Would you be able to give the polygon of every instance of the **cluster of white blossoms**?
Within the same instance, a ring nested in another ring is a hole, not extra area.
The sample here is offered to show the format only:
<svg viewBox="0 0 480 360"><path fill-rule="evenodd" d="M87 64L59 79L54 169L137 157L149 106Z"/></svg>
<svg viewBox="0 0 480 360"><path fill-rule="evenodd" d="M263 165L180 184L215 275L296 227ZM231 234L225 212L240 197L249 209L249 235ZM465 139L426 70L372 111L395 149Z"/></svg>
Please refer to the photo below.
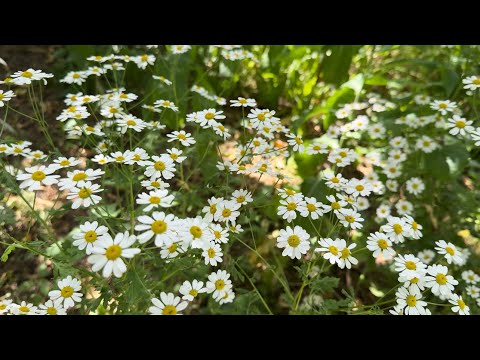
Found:
<svg viewBox="0 0 480 360"><path fill-rule="evenodd" d="M71 277L70 275L65 278L57 282L58 288L59 289L48 292L49 298L45 303L38 305L34 305L26 301L21 301L18 305L9 299L0 300L0 314L17 315L66 315L68 310L74 308L75 304L81 302L83 295L81 292L81 284L79 280Z"/></svg>
<svg viewBox="0 0 480 360"><path fill-rule="evenodd" d="M22 190L38 192L49 186L56 186L71 203L71 210L89 213L73 236L73 246L86 255L82 266L88 266L106 279L121 278L152 249L160 261L170 265L184 256L196 261L195 266L205 266L204 279L199 275L180 284L179 293L160 291L158 297L152 297L149 313L156 315L177 315L206 293L220 305L233 302L236 297L230 275L225 269L232 238L243 231L241 224L256 200L245 182L230 193L210 197L189 216L176 214L176 207L189 177L184 177L185 163L200 141L196 134L204 130L215 142L219 160L216 165L220 175L240 175L244 179L272 179L278 195L276 212L286 227L277 231L276 247L282 249L282 255L297 260L321 260L342 269L350 269L359 263L356 253L368 249L377 263L386 265L398 275L397 305L390 310L391 314L424 315L432 313L426 300L430 294L452 305L452 312L469 315L469 307L460 294L480 304L479 274L463 268L462 279L456 280L452 274L465 266L470 253L448 241L433 239L423 243L423 226L415 221L423 205L421 200L430 189L425 173L411 174L406 164L442 148L444 141L442 134L480 143L480 129L464 117L457 103L447 100L433 100L427 95L414 95L413 102L416 107L433 113L424 117L412 112L393 120L392 124L406 131L393 133L382 119L382 114L398 106L374 93L367 93L365 101L343 104L331 115L337 117L321 137L309 138L286 126L275 110L262 108L255 99L242 97L230 100L214 95L201 86L193 85L190 90L213 103L183 112L183 103L177 95L143 99L117 84L130 64L141 70L152 69L157 59L154 54L126 55L111 54L106 56L94 55L86 59L93 65L84 70L68 72L61 81L82 91L68 94L64 100L65 106L56 118L70 139L82 141L84 150L81 156L46 155L41 151L30 149L31 141L0 143L0 155L24 157L28 166L13 172ZM0 300L0 313L25 314L64 314L82 299L80 282L70 276L58 282L58 290L49 292L50 300L38 307L24 301L18 305L8 300ZM305 155L325 159L315 179L325 190L319 195L289 183L288 159L291 155ZM97 214L108 214L112 173L130 185L129 207L113 223ZM3 84L25 86L54 76L37 69L14 72ZM237 46L216 46L221 59L232 60L255 59L252 53ZM100 81L109 75L116 87L95 93L86 91L85 83L91 78ZM243 137L231 124L223 107L228 105L242 115ZM349 140L362 138L380 145L370 152L359 150ZM153 79L165 90L176 87L174 82L159 74L152 74ZM0 107L8 108L16 92L0 90ZM187 45L170 45L168 56L181 56L192 48ZM465 89L475 92L480 86L479 77L472 76L464 79ZM171 129L163 119L164 114L175 116L176 127ZM146 145L143 136L156 131L155 145ZM423 249L415 254L408 248L409 241ZM357 249L359 239L365 240L365 248ZM222 150L228 141L233 151ZM307 233L306 222L315 230ZM181 113L185 115L185 121L178 122ZM373 227L367 221L373 219Z"/></svg>

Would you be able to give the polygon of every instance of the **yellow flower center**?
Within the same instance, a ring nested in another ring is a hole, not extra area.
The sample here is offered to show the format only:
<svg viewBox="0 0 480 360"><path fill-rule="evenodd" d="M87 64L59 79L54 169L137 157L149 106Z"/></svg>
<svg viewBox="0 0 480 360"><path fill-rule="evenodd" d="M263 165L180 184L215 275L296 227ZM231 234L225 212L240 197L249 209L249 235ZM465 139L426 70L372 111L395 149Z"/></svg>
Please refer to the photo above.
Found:
<svg viewBox="0 0 480 360"><path fill-rule="evenodd" d="M455 122L456 127L460 128L461 129L465 127L466 125L465 121L461 120L459 120Z"/></svg>
<svg viewBox="0 0 480 360"><path fill-rule="evenodd" d="M90 243L94 242L97 238L97 233L95 231L91 230L85 233L84 238L86 242Z"/></svg>
<svg viewBox="0 0 480 360"><path fill-rule="evenodd" d="M194 296L192 297L196 297L198 295L198 291L194 289L193 289L189 291L189 295Z"/></svg>
<svg viewBox="0 0 480 360"><path fill-rule="evenodd" d="M333 254L335 256L339 255L338 254L338 248L336 246L332 245L331 244L328 248L329 252Z"/></svg>
<svg viewBox="0 0 480 360"><path fill-rule="evenodd" d="M152 186L156 188L160 187L160 182L156 181L152 181L151 183L151 187Z"/></svg>
<svg viewBox="0 0 480 360"><path fill-rule="evenodd" d="M65 287L61 289L61 296L64 298L69 298L73 295L74 291L72 287L68 286L65 286Z"/></svg>
<svg viewBox="0 0 480 360"><path fill-rule="evenodd" d="M180 134L177 135L177 138L182 140L186 140L187 139L186 135L180 133Z"/></svg>
<svg viewBox="0 0 480 360"><path fill-rule="evenodd" d="M440 103L439 106L439 108L444 109L448 108L447 107L447 104L445 103Z"/></svg>
<svg viewBox="0 0 480 360"><path fill-rule="evenodd" d="M321 147L319 145L315 145L314 144L313 149L317 151L321 150Z"/></svg>
<svg viewBox="0 0 480 360"><path fill-rule="evenodd" d="M392 227L394 231L397 235L402 233L403 232L403 228L402 227L400 224L394 224Z"/></svg>
<svg viewBox="0 0 480 360"><path fill-rule="evenodd" d="M190 229L190 231L191 235L195 238L199 238L201 237L203 233L201 228L197 226L192 226Z"/></svg>
<svg viewBox="0 0 480 360"><path fill-rule="evenodd" d="M414 264L416 263L412 261L408 261L405 263L405 267L409 270L416 270L417 268L416 264Z"/></svg>
<svg viewBox="0 0 480 360"><path fill-rule="evenodd" d="M331 177L331 182L334 183L339 183L340 181L337 177L333 177L332 179Z"/></svg>
<svg viewBox="0 0 480 360"><path fill-rule="evenodd" d="M162 105L168 107L170 106L170 102L168 101L164 101L163 100Z"/></svg>
<svg viewBox="0 0 480 360"><path fill-rule="evenodd" d="M347 156L347 153L345 151L341 151L339 154L340 158L341 156L342 158Z"/></svg>
<svg viewBox="0 0 480 360"><path fill-rule="evenodd" d="M238 100L240 104L246 104L247 102L247 100L245 99L240 99Z"/></svg>
<svg viewBox="0 0 480 360"><path fill-rule="evenodd" d="M160 220L157 220L153 222L151 226L151 230L156 234L160 234L164 233L167 229L167 225L164 221Z"/></svg>
<svg viewBox="0 0 480 360"><path fill-rule="evenodd" d="M162 313L164 314L162 315L175 315L177 314L177 310L175 306L170 305L166 305L168 306L165 306Z"/></svg>
<svg viewBox="0 0 480 360"><path fill-rule="evenodd" d="M347 259L350 255L350 251L349 249L345 247L346 248L342 249L341 254L341 259Z"/></svg>
<svg viewBox="0 0 480 360"><path fill-rule="evenodd" d="M110 246L106 249L105 257L106 255L107 259L112 261L115 260L121 256L122 252L122 248L118 245L115 244Z"/></svg>
<svg viewBox="0 0 480 360"><path fill-rule="evenodd" d="M288 237L287 241L290 247L296 248L300 243L300 238L296 235L292 235Z"/></svg>
<svg viewBox="0 0 480 360"><path fill-rule="evenodd" d="M54 307L49 307L47 310L47 314L52 315L57 315L57 309Z"/></svg>
<svg viewBox="0 0 480 360"><path fill-rule="evenodd" d="M473 275L469 275L468 278L468 279L473 281L474 280L474 276Z"/></svg>
<svg viewBox="0 0 480 360"><path fill-rule="evenodd" d="M215 115L213 115L215 114L211 112L207 112L205 115L205 118L208 120L213 120Z"/></svg>
<svg viewBox="0 0 480 360"><path fill-rule="evenodd" d="M173 160L176 160L178 157L179 156L175 153L171 153L170 156Z"/></svg>
<svg viewBox="0 0 480 360"><path fill-rule="evenodd" d="M214 258L216 254L215 250L213 248L209 248L207 252L209 257L210 258Z"/></svg>
<svg viewBox="0 0 480 360"><path fill-rule="evenodd" d="M411 225L412 229L417 230L418 230L418 223L414 221L413 221Z"/></svg>
<svg viewBox="0 0 480 360"><path fill-rule="evenodd" d="M246 166L245 165L241 165L237 168L242 171L246 169Z"/></svg>
<svg viewBox="0 0 480 360"><path fill-rule="evenodd" d="M89 197L91 195L92 191L90 189L86 188L82 188L79 192L78 195L81 199L85 199Z"/></svg>
<svg viewBox="0 0 480 360"><path fill-rule="evenodd" d="M22 77L29 78L31 78L33 75L33 73L29 71L26 71L22 72Z"/></svg>
<svg viewBox="0 0 480 360"><path fill-rule="evenodd" d="M22 153L23 151L23 149L19 147L15 147L17 148L14 148L14 152L18 154L18 153Z"/></svg>
<svg viewBox="0 0 480 360"><path fill-rule="evenodd" d="M146 62L148 59L148 55L144 54L146 55L142 55L141 57L141 61Z"/></svg>
<svg viewBox="0 0 480 360"><path fill-rule="evenodd" d="M220 231L214 231L214 235L216 239L220 239L222 235Z"/></svg>
<svg viewBox="0 0 480 360"><path fill-rule="evenodd" d="M260 121L264 121L266 117L264 113L260 113L257 115L257 119Z"/></svg>
<svg viewBox="0 0 480 360"><path fill-rule="evenodd" d="M311 212L316 211L317 207L316 208L315 204L309 203L308 205L307 203L307 207L306 205L308 211Z"/></svg>
<svg viewBox="0 0 480 360"><path fill-rule="evenodd" d="M128 97L129 96L123 93L121 94L120 94L119 98L123 99L127 99Z"/></svg>
<svg viewBox="0 0 480 360"><path fill-rule="evenodd" d="M472 83L476 85L480 85L480 78L477 78L473 80Z"/></svg>
<svg viewBox="0 0 480 360"><path fill-rule="evenodd" d="M162 171L166 169L166 165L165 163L161 161L158 161L154 163L154 166L155 170L160 171Z"/></svg>
<svg viewBox="0 0 480 360"><path fill-rule="evenodd" d="M226 218L228 218L231 214L231 210L227 208L226 208L222 210L222 216Z"/></svg>
<svg viewBox="0 0 480 360"><path fill-rule="evenodd" d="M78 73L74 73L72 76L72 78L76 79L80 78L80 75Z"/></svg>
<svg viewBox="0 0 480 360"><path fill-rule="evenodd" d="M291 202L287 204L287 210L291 211L296 209L297 208L297 204L293 202Z"/></svg>
<svg viewBox="0 0 480 360"><path fill-rule="evenodd" d="M8 148L5 146L0 146L0 151L2 151L2 152L6 150Z"/></svg>
<svg viewBox="0 0 480 360"><path fill-rule="evenodd" d="M291 189L288 189L284 192L288 195L291 196L295 194L296 193L295 191Z"/></svg>
<svg viewBox="0 0 480 360"><path fill-rule="evenodd" d="M118 162L122 162L126 160L125 159L124 157L120 155L121 156L118 156L114 159Z"/></svg>
<svg viewBox="0 0 480 360"><path fill-rule="evenodd" d="M221 279L220 279L215 282L215 286L217 290L223 290L225 286L225 282Z"/></svg>
<svg viewBox="0 0 480 360"><path fill-rule="evenodd" d="M245 196L241 195L239 196L238 196L236 200L238 204L239 203L243 203L245 200Z"/></svg>
<svg viewBox="0 0 480 360"><path fill-rule="evenodd" d="M7 305L3 303L4 304L0 304L0 310L2 310L6 309L6 307Z"/></svg>
<svg viewBox="0 0 480 360"><path fill-rule="evenodd" d="M413 295L408 295L406 298L406 302L409 307L415 307L417 302L417 300L415 296Z"/></svg>
<svg viewBox="0 0 480 360"><path fill-rule="evenodd" d="M349 215L347 215L346 217L345 215L345 219L348 223L352 223L355 222L355 218L353 216Z"/></svg>
<svg viewBox="0 0 480 360"><path fill-rule="evenodd" d="M413 185L412 183L412 188L415 189L416 189L420 186L416 183L414 183Z"/></svg>
<svg viewBox="0 0 480 360"><path fill-rule="evenodd" d="M341 208L341 207L340 203L336 202L332 202L331 204L331 208L335 210L337 210Z"/></svg>
<svg viewBox="0 0 480 360"><path fill-rule="evenodd" d="M174 253L177 249L178 246L177 243L174 243L168 247L168 251L171 253Z"/></svg>
<svg viewBox="0 0 480 360"><path fill-rule="evenodd" d="M211 204L209 211L211 214L215 214L217 210L216 206L214 203L212 206Z"/></svg>
<svg viewBox="0 0 480 360"><path fill-rule="evenodd" d="M19 310L24 313L28 313L30 310L30 308L26 306L21 306L20 305Z"/></svg>
<svg viewBox="0 0 480 360"><path fill-rule="evenodd" d="M44 172L40 171L36 171L32 173L32 180L37 181L43 181L41 180L45 179L46 175Z"/></svg>
<svg viewBox="0 0 480 360"><path fill-rule="evenodd" d="M150 203L153 204L159 204L161 200L161 198L157 196L151 196L149 200Z"/></svg>
<svg viewBox="0 0 480 360"><path fill-rule="evenodd" d="M131 120L127 120L126 123L128 126L135 126L137 123L133 120L129 119Z"/></svg>
<svg viewBox="0 0 480 360"><path fill-rule="evenodd" d="M87 176L85 172L80 172L76 174L72 177L72 180L76 182L84 180L88 177Z"/></svg>
<svg viewBox="0 0 480 360"><path fill-rule="evenodd" d="M303 144L303 140L299 137L296 137L295 140L296 143L300 145L301 144Z"/></svg>
<svg viewBox="0 0 480 360"><path fill-rule="evenodd" d="M464 310L466 306L465 302L461 299L458 299L457 302L458 305L461 310Z"/></svg>
<svg viewBox="0 0 480 360"><path fill-rule="evenodd" d="M388 248L388 243L385 239L381 239L377 241L377 244L380 249L385 250Z"/></svg>
<svg viewBox="0 0 480 360"><path fill-rule="evenodd" d="M109 109L109 112L113 114L118 112L118 109L112 107L112 108Z"/></svg>
<svg viewBox="0 0 480 360"><path fill-rule="evenodd" d="M411 284L417 284L419 280L419 278L415 277L409 280Z"/></svg>
<svg viewBox="0 0 480 360"><path fill-rule="evenodd" d="M134 154L133 159L133 160L137 161L141 160L141 156L138 154Z"/></svg>
<svg viewBox="0 0 480 360"><path fill-rule="evenodd" d="M429 147L431 143L432 142L426 141L424 141L423 144L424 147Z"/></svg>
<svg viewBox="0 0 480 360"><path fill-rule="evenodd" d="M365 189L363 185L360 184L358 185L354 188L358 191L363 191Z"/></svg>
<svg viewBox="0 0 480 360"><path fill-rule="evenodd" d="M68 166L70 165L70 161L68 160L62 160L60 163L61 166Z"/></svg>
<svg viewBox="0 0 480 360"><path fill-rule="evenodd" d="M447 253L453 256L455 253L455 249L451 247L446 247L445 249Z"/></svg>
<svg viewBox="0 0 480 360"><path fill-rule="evenodd" d="M440 273L436 275L436 282L441 285L445 285L447 283L447 279L446 275Z"/></svg>

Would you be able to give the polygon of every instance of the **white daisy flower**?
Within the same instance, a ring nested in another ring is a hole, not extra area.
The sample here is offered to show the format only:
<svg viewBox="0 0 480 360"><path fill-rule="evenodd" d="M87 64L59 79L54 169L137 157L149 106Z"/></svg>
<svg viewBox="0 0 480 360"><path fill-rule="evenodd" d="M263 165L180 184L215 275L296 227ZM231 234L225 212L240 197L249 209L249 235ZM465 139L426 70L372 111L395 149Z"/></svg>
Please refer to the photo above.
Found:
<svg viewBox="0 0 480 360"><path fill-rule="evenodd" d="M212 241L209 242L204 244L202 255L204 257L205 265L217 266L219 262L221 262L224 260L222 258L223 254L221 250L220 245Z"/></svg>
<svg viewBox="0 0 480 360"><path fill-rule="evenodd" d="M171 206L171 202L175 199L173 195L168 195L168 190L153 190L148 193L142 192L137 196L136 203L140 205L148 205L142 210L146 212L159 207L167 207Z"/></svg>
<svg viewBox="0 0 480 360"><path fill-rule="evenodd" d="M81 289L81 284L78 279L72 278L70 275L65 278L57 282L59 290L54 290L49 292L48 295L50 298L57 306L63 304L64 309L66 310L74 306L76 302L81 302L83 294L79 292Z"/></svg>
<svg viewBox="0 0 480 360"><path fill-rule="evenodd" d="M248 98L238 97L238 99L234 100L230 100L230 106L233 107L256 107L257 105L256 100L251 98Z"/></svg>
<svg viewBox="0 0 480 360"><path fill-rule="evenodd" d="M421 300L422 296L418 290L414 289L407 289L402 287L398 289L395 295L397 299L397 303L399 307L403 308L404 313L407 315L427 315L426 309L427 303Z"/></svg>
<svg viewBox="0 0 480 360"><path fill-rule="evenodd" d="M19 304L11 304L10 306L10 310L11 314L16 315L38 315L38 311L37 306L33 306L33 305L34 304L23 301Z"/></svg>
<svg viewBox="0 0 480 360"><path fill-rule="evenodd" d="M431 288L431 292L435 295L442 295L447 298L454 291L454 286L458 284L458 281L454 279L451 275L448 275L448 267L441 265L432 265L427 268L427 272L429 276L425 276L425 287Z"/></svg>
<svg viewBox="0 0 480 360"><path fill-rule="evenodd" d="M460 296L456 294L452 294L449 300L450 303L454 305L451 309L454 313L458 313L460 315L470 315L470 310L468 306L465 303L461 296Z"/></svg>
<svg viewBox="0 0 480 360"><path fill-rule="evenodd" d="M230 274L223 270L218 270L217 272L213 272L208 276L208 280L206 284L207 293L212 293L212 296L215 300L223 297L227 291L232 289L232 283L230 279Z"/></svg>
<svg viewBox="0 0 480 360"><path fill-rule="evenodd" d="M449 264L453 263L458 265L463 262L462 261L462 257L461 253L456 247L456 246L449 242L448 244L445 240L440 240L435 242L436 246L435 249L439 254L444 255L445 259L446 259L448 264Z"/></svg>
<svg viewBox="0 0 480 360"><path fill-rule="evenodd" d="M154 237L155 246L161 247L165 244L168 246L174 242L177 235L175 228L177 223L174 214L169 214L167 215L163 212L154 211L150 216L143 215L138 217L138 221L142 224L135 225L135 230L143 233L137 236L138 242L141 244L145 243Z"/></svg>
<svg viewBox="0 0 480 360"><path fill-rule="evenodd" d="M442 115L446 115L449 112L453 112L453 111L457 106L455 102L452 102L448 100L434 100L430 105L431 109L439 111Z"/></svg>
<svg viewBox="0 0 480 360"><path fill-rule="evenodd" d="M295 258L300 259L301 255L306 254L310 247L309 241L310 236L301 226L296 226L293 228L288 225L285 229L281 229L278 236L277 241L277 247L284 249L281 256L288 256L293 259Z"/></svg>
<svg viewBox="0 0 480 360"><path fill-rule="evenodd" d="M400 276L406 277L407 279L411 279L415 277L420 278L423 274L426 269L426 265L421 262L418 258L411 254L404 255L398 255L395 259L395 271L399 272Z"/></svg>
<svg viewBox="0 0 480 360"><path fill-rule="evenodd" d="M315 248L314 252L324 252L324 254L322 255L324 259L328 260L331 264L336 264L334 263L338 262L340 253L339 248L341 245L340 241L341 239L336 238L338 239L333 240L330 238L321 238L318 240L318 244L322 247L316 248Z"/></svg>
<svg viewBox="0 0 480 360"><path fill-rule="evenodd" d="M56 168L51 166L47 167L42 165L41 166L36 166L25 168L25 172L16 176L16 180L22 181L19 186L22 189L27 189L27 191L33 191L42 189L42 184L47 186L55 184L58 182L59 175L52 175L56 170Z"/></svg>
<svg viewBox="0 0 480 360"><path fill-rule="evenodd" d="M157 108L162 107L160 108L165 108L170 109L176 112L178 112L178 107L172 102L168 100L161 100L163 99L155 101L153 106Z"/></svg>
<svg viewBox="0 0 480 360"><path fill-rule="evenodd" d="M468 284L475 284L479 282L480 280L480 276L479 276L474 272L471 270L465 270L467 271L463 271L461 275L463 280Z"/></svg>
<svg viewBox="0 0 480 360"><path fill-rule="evenodd" d="M172 133L165 135L169 138L168 142L176 141L180 141L182 145L187 147L196 143L196 141L192 138L190 133L187 133L183 130L179 131L173 131Z"/></svg>
<svg viewBox="0 0 480 360"><path fill-rule="evenodd" d="M86 221L85 223L79 226L80 230L79 232L73 235L74 240L72 244L80 250L85 250L87 255L90 255L94 246L99 238L108 232L108 227L101 225L100 227L97 221L91 222Z"/></svg>
<svg viewBox="0 0 480 360"><path fill-rule="evenodd" d="M141 250L137 248L131 248L137 239L135 235L130 235L127 230L123 233L117 233L114 239L108 233L103 236L92 250L92 254L87 259L88 263L92 264L92 271L96 272L103 268L102 274L104 278L110 278L113 272L115 277L119 278L128 270L122 258L132 258L141 252Z"/></svg>
<svg viewBox="0 0 480 360"><path fill-rule="evenodd" d="M183 315L179 313L186 308L188 304L186 301L181 301L180 297L176 296L172 293L161 292L160 299L154 298L151 300L153 304L149 309L150 314L155 315Z"/></svg>
<svg viewBox="0 0 480 360"><path fill-rule="evenodd" d="M367 245L367 249L373 252L373 257L377 257L380 255L387 259L389 259L393 257L395 253L394 249L392 247L392 243L388 237L384 234L379 232L374 232L376 233L371 233L368 237Z"/></svg>
<svg viewBox="0 0 480 360"><path fill-rule="evenodd" d="M361 216L356 210L350 209L341 209L337 214L336 212L337 217L342 225L345 227L349 227L353 230L358 229L360 229L364 226L360 223L364 221L364 220Z"/></svg>
<svg viewBox="0 0 480 360"><path fill-rule="evenodd" d="M187 280L183 282L179 289L179 293L183 295L181 299L192 302L200 293L205 293L207 289L204 287L204 283L195 279L191 282L187 281Z"/></svg>
<svg viewBox="0 0 480 360"><path fill-rule="evenodd" d="M98 184L93 184L89 181L79 181L75 187L71 188L69 193L66 199L73 200L72 205L72 209L76 209L81 206L86 207L96 204L101 200L101 197L94 194L103 191Z"/></svg>

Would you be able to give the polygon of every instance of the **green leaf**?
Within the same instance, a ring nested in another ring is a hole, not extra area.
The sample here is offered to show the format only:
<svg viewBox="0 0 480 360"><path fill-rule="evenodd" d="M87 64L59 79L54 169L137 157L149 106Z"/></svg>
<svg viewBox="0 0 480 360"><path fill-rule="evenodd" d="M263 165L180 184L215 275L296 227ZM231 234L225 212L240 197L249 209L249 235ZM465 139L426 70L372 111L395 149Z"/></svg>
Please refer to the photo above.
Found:
<svg viewBox="0 0 480 360"><path fill-rule="evenodd" d="M5 250L3 254L0 259L3 262L7 262L9 256L13 251L16 247L16 245L14 244L10 244Z"/></svg>
<svg viewBox="0 0 480 360"><path fill-rule="evenodd" d="M357 75L348 81L343 84L342 87L347 87L353 90L354 90L356 96L358 96L362 89L365 81L363 74L357 74Z"/></svg>
<svg viewBox="0 0 480 360"><path fill-rule="evenodd" d="M312 291L317 291L321 293L326 293L330 292L336 288L338 286L339 280L338 278L327 276L323 276L325 277L318 277L314 280L312 282L310 285Z"/></svg>
<svg viewBox="0 0 480 360"><path fill-rule="evenodd" d="M426 154L425 159L426 159L425 164L426 169L429 177L436 178L442 180L448 180L450 177L450 169L447 162L444 154L440 151L435 151L429 154Z"/></svg>
<svg viewBox="0 0 480 360"><path fill-rule="evenodd" d="M389 81L385 78L377 74L365 80L365 84L367 85L378 86L386 86L388 82Z"/></svg>
<svg viewBox="0 0 480 360"><path fill-rule="evenodd" d="M361 46L353 45L333 45L335 46L330 46L325 49L327 51L331 51L330 56L325 56L323 60L322 67L323 80L327 83L330 83L338 86L348 80L348 74L351 64L353 56L357 53Z"/></svg>
<svg viewBox="0 0 480 360"><path fill-rule="evenodd" d="M457 73L453 70L448 68L444 68L441 73L442 85L444 88L446 92L447 97L450 97L458 85L460 80L460 79Z"/></svg>

